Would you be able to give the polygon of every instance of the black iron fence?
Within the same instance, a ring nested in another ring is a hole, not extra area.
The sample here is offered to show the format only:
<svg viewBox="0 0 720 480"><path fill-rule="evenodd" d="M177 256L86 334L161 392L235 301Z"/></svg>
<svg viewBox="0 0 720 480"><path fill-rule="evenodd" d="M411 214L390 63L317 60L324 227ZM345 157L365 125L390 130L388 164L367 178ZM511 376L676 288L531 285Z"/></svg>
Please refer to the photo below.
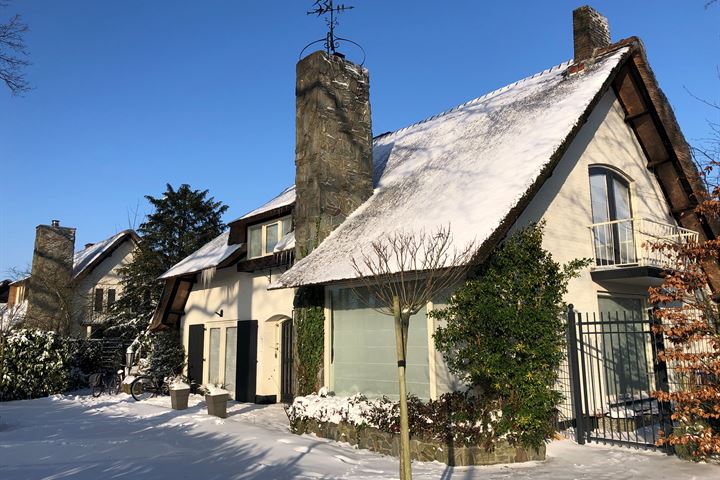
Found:
<svg viewBox="0 0 720 480"><path fill-rule="evenodd" d="M659 360L657 353L664 348L662 335L653 331L654 319L651 315L629 311L590 313L575 312L571 305L567 318L567 361L560 373L561 387L567 399L560 409L558 428L573 436L578 443L593 442L616 444L644 448L658 448L658 441L663 433L669 433L672 428L670 405L656 399L652 392L669 390L668 369L665 363Z"/></svg>

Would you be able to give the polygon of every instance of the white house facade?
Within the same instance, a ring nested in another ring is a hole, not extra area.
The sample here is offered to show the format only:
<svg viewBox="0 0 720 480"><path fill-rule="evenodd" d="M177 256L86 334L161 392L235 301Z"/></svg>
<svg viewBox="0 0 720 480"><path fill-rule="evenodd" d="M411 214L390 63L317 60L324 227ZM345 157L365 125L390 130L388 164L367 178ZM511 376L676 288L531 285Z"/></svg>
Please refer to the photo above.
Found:
<svg viewBox="0 0 720 480"><path fill-rule="evenodd" d="M288 398L282 374L292 342L286 346L283 326L291 325L296 292L305 289L321 290L325 312L323 384L338 395L397 396L394 322L372 309L373 299L359 289L352 260L394 231L420 234L448 225L459 248L473 241L482 260L509 234L534 222L545 222L544 246L560 264L586 257L592 265L571 281L566 299L580 313L620 312L630 318L644 317L649 307L647 288L658 285L672 262L645 247L652 240L702 241L715 237L715 227L692 211L705 192L677 122L648 65L644 48L637 37L611 43L605 18L584 6L586 28L575 24L575 59L507 86L411 126L371 138L367 71L345 60L318 51L298 62L296 186L233 224L219 243L210 263L165 274L168 284L154 324L180 327L187 348L196 355L194 376L199 383L225 383L252 378L255 400L235 387L236 398L252 401ZM439 325L426 313L442 305L430 302L410 320L407 365L408 391L426 400L462 387L434 347L433 334ZM654 389L653 379L624 379L644 394ZM713 283L720 281L716 264L706 266ZM256 321L257 327L245 328L241 343L241 321ZM624 362L622 345L612 362ZM264 244L269 239L274 251L272 256ZM240 365L253 371L239 376ZM240 352L250 351L251 362Z"/></svg>

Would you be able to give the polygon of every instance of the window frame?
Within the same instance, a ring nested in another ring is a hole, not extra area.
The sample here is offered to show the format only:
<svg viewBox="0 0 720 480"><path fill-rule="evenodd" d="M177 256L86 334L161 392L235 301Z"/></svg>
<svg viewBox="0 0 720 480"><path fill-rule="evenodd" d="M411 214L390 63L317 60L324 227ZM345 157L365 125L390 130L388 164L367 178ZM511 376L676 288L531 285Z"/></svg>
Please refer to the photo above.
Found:
<svg viewBox="0 0 720 480"><path fill-rule="evenodd" d="M280 242L286 235L292 231L292 215L287 215L282 217L277 218L261 223L257 223L252 225L248 225L246 229L247 253L247 258L248 260L260 258L272 255L274 251L267 251L267 229L277 224L278 232L278 238L276 244ZM251 255L250 231L259 227L261 233L260 237L260 254L256 255ZM289 227L286 232L286 225L289 225Z"/></svg>
<svg viewBox="0 0 720 480"><path fill-rule="evenodd" d="M589 175L589 179L594 175L602 174L605 178L605 183L607 195L607 204L609 216L608 221L625 220L617 217L617 204L615 196L615 192L613 186L613 180L617 180L627 189L628 195L628 208L630 216L627 218L633 218L631 182L628 178L616 170L602 165L594 165L589 167L588 171ZM592 188L591 190L591 206L592 204Z"/></svg>

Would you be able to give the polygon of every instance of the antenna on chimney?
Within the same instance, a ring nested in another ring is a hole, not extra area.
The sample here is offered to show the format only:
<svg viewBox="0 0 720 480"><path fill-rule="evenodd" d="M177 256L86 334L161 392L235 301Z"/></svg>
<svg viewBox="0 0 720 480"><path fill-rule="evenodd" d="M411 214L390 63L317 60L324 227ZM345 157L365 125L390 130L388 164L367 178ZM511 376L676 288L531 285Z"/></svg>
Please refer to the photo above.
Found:
<svg viewBox="0 0 720 480"><path fill-rule="evenodd" d="M338 14L354 8L355 7L342 4L334 7L333 0L316 0L313 4L314 9L306 12L307 15L314 15L317 17L330 14L325 19L328 28L328 32L325 38L314 41L305 46L300 54L300 59L306 49L312 45L322 42L327 53L335 55L343 58L346 56L336 50L340 47L340 42L343 41L357 46L363 52L363 60L360 65L364 64L366 55L364 49L357 43L351 40L344 38L335 36L335 28L339 23L337 16Z"/></svg>

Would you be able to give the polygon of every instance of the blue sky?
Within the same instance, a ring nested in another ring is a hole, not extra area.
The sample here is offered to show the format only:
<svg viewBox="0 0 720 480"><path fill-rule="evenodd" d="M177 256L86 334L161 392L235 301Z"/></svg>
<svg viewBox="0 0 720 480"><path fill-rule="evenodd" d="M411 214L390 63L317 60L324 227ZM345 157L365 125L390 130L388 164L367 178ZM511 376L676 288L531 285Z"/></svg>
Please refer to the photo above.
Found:
<svg viewBox="0 0 720 480"><path fill-rule="evenodd" d="M33 64L26 72L35 89L22 98L12 97L3 85L0 95L0 279L12 267L25 268L31 260L35 225L55 219L77 228L76 247L105 238L127 227L136 209L138 225L147 209L143 194L161 195L167 182L205 189L230 206L225 220L232 220L278 193L294 181L295 64L303 46L326 33L322 20L304 15L312 1L278 0L274 2L208 1L87 1L13 0L7 9L0 9L0 21L17 11L32 28L26 38ZM338 34L363 44L371 77L371 96L374 134L397 129L566 60L572 57L571 11L583 2L567 1L476 2L344 0L357 8L342 16ZM705 99L720 101L720 5L705 11L705 0L596 1L591 5L609 17L613 41L635 34L644 40L652 66L691 144L708 135L707 120L720 121L720 115L691 97L685 89Z"/></svg>

